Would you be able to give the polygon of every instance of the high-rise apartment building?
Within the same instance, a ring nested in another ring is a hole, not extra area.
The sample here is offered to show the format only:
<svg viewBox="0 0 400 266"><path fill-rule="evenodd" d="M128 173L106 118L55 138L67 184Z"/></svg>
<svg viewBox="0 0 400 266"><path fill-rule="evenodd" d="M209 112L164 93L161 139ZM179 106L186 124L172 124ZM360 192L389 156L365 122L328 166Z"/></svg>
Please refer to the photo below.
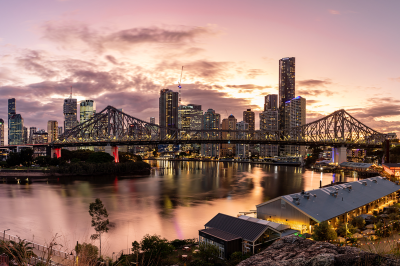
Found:
<svg viewBox="0 0 400 266"><path fill-rule="evenodd" d="M23 144L28 144L29 141L28 136L28 131L27 127L23 127Z"/></svg>
<svg viewBox="0 0 400 266"><path fill-rule="evenodd" d="M178 93L168 89L163 89L160 91L159 106L159 126L164 127L168 129L169 128L177 129L178 127L178 100L179 96ZM169 133L167 131L163 130L161 132L162 136Z"/></svg>
<svg viewBox="0 0 400 266"><path fill-rule="evenodd" d="M263 134L265 132L277 131L279 128L279 114L278 109L277 111L275 107L275 110L271 109L267 109L267 110L259 114L260 120L260 130ZM260 156L263 157L271 157L278 156L279 154L279 146L277 145L265 144L261 144L260 147Z"/></svg>
<svg viewBox="0 0 400 266"><path fill-rule="evenodd" d="M279 60L279 100L280 122L280 129L285 129L285 123L284 119L285 115L285 103L295 98L295 57L289 57L287 58L283 58Z"/></svg>
<svg viewBox="0 0 400 266"><path fill-rule="evenodd" d="M64 100L63 110L64 118L64 131L66 132L70 130L75 127L78 123L77 118L77 99L73 99L72 97L72 93L71 96L68 98Z"/></svg>
<svg viewBox="0 0 400 266"><path fill-rule="evenodd" d="M32 144L40 144L49 143L48 138L48 133L43 130L39 130L39 131L33 133L32 136Z"/></svg>
<svg viewBox="0 0 400 266"><path fill-rule="evenodd" d="M179 121L179 129L184 130L201 130L202 128L203 116L203 112L201 109L201 105L189 104L187 106L183 105L181 105L179 111L178 109Z"/></svg>
<svg viewBox="0 0 400 266"><path fill-rule="evenodd" d="M33 139L33 134L36 132L37 128L35 127L30 127L29 134L29 144L30 142L32 145L33 141L32 143Z"/></svg>
<svg viewBox="0 0 400 266"><path fill-rule="evenodd" d="M264 111L268 110L277 111L278 109L278 95L276 94L270 94L266 96L265 97Z"/></svg>
<svg viewBox="0 0 400 266"><path fill-rule="evenodd" d="M80 102L80 123L82 123L92 118L96 112L96 105L94 101L95 100L85 100Z"/></svg>
<svg viewBox="0 0 400 266"><path fill-rule="evenodd" d="M16 114L16 103L15 98L10 98L12 99L8 99L8 132L8 144L10 144L12 140L11 141L10 126L10 120L12 116Z"/></svg>
<svg viewBox="0 0 400 266"><path fill-rule="evenodd" d="M50 143L58 139L58 122L54 120L49 120L47 124L47 128L48 138L49 143Z"/></svg>
<svg viewBox="0 0 400 266"><path fill-rule="evenodd" d="M24 143L23 137L24 129L24 122L22 116L19 114L12 114L9 120L9 138L8 136L9 141L8 145L20 145Z"/></svg>
<svg viewBox="0 0 400 266"><path fill-rule="evenodd" d="M150 122L151 124L155 124L155 117L150 117Z"/></svg>
<svg viewBox="0 0 400 266"><path fill-rule="evenodd" d="M4 139L5 135L4 128L4 120L0 118L0 146L4 146Z"/></svg>
<svg viewBox="0 0 400 266"><path fill-rule="evenodd" d="M254 131L255 129L255 114L251 109L247 109L247 110L243 112L243 121L249 124L249 131Z"/></svg>
<svg viewBox="0 0 400 266"><path fill-rule="evenodd" d="M63 133L63 127L59 126L58 129L58 136L62 135Z"/></svg>
<svg viewBox="0 0 400 266"><path fill-rule="evenodd" d="M223 119L222 122L221 129L224 130L236 130L237 119L231 114L227 119ZM220 148L221 156L222 157L231 157L235 155L236 153L235 149L236 149L235 145L233 144L221 144L221 150ZM222 132L222 138L225 139L235 139L235 133L233 132Z"/></svg>
<svg viewBox="0 0 400 266"><path fill-rule="evenodd" d="M203 122L202 124L203 130L219 130L220 128L220 114L216 113L214 109L209 109L204 113L203 118ZM211 144L202 144L201 147L201 155L207 157L219 157L220 148L219 144L213 144L209 143ZM213 137L217 137L219 133L211 133L211 138Z"/></svg>
<svg viewBox="0 0 400 266"><path fill-rule="evenodd" d="M236 133L236 137L240 139L243 138L245 138L248 133L249 135L249 123L245 122L246 121L243 121L236 123L236 130L244 131ZM247 158L249 155L249 144L245 144L241 143L240 144L236 144L236 157L238 157L242 159Z"/></svg>
<svg viewBox="0 0 400 266"><path fill-rule="evenodd" d="M286 129L300 126L306 124L306 99L299 96L285 103L285 115L284 120ZM291 156L301 156L305 155L305 146L286 145L284 150L286 155ZM289 137L294 141L297 137L296 135L292 135Z"/></svg>

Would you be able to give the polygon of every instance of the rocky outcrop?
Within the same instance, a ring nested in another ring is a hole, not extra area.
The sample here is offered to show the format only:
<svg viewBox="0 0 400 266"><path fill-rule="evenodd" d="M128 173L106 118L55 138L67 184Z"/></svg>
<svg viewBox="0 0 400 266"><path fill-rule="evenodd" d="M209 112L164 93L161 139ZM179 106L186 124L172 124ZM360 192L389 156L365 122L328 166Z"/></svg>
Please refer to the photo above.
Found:
<svg viewBox="0 0 400 266"><path fill-rule="evenodd" d="M332 244L324 242L319 242L301 238L296 236L287 236L275 242L265 250L241 262L238 266L262 265L269 266L353 266L364 265L373 266L377 265L390 266L400 265L400 261L375 254L366 252L354 247L338 247Z"/></svg>

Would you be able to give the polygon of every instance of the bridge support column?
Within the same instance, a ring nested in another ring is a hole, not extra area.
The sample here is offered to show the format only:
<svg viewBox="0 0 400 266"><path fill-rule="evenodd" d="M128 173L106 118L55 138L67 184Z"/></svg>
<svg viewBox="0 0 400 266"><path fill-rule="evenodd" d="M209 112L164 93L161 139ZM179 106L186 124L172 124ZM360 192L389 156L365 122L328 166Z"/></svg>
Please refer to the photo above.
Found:
<svg viewBox="0 0 400 266"><path fill-rule="evenodd" d="M340 147L334 147L332 151L332 162L335 163L339 164L347 161L347 148L344 146Z"/></svg>
<svg viewBox="0 0 400 266"><path fill-rule="evenodd" d="M119 163L118 146L106 146L105 148L105 152L110 154L110 155L114 157L114 159L115 163Z"/></svg>
<svg viewBox="0 0 400 266"><path fill-rule="evenodd" d="M57 158L57 159L61 157L61 148L51 148L51 158Z"/></svg>

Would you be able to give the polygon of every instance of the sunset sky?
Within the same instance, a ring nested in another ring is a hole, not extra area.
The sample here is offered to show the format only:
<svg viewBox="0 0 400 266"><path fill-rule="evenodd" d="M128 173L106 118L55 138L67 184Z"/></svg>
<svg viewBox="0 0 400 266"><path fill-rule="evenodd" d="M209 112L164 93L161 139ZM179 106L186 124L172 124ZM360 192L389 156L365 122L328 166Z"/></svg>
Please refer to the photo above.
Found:
<svg viewBox="0 0 400 266"><path fill-rule="evenodd" d="M278 92L278 60L284 57L296 57L296 95L307 98L307 122L312 121L339 109L345 109L355 117L380 132L399 132L400 110L400 51L399 17L400 1L319 1L215 0L192 1L64 0L0 0L0 117L7 121L7 98L16 98L17 113L22 115L26 127L46 128L47 120L55 120L63 124L62 104L64 98L68 97L72 86L74 95L78 100L95 99L99 112L109 104L135 117L148 121L151 116L158 118L159 90L163 88L177 89L181 66L184 66L182 97L183 104L201 104L204 111L212 107L224 118L231 113L241 122L243 111L250 108L256 112L256 129L259 128L258 113L263 110L264 95Z"/></svg>

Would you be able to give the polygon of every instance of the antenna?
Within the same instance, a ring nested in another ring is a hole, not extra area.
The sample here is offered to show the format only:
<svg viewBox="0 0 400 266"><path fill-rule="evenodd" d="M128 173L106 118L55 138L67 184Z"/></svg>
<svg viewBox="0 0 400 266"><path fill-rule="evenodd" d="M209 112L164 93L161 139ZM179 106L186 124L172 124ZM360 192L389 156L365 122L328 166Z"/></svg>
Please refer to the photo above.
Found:
<svg viewBox="0 0 400 266"><path fill-rule="evenodd" d="M178 106L179 111L181 107L181 80L183 72L183 65L182 67L180 79L178 85L179 91Z"/></svg>
<svg viewBox="0 0 400 266"><path fill-rule="evenodd" d="M71 85L71 90L70 97L72 100L72 87Z"/></svg>

